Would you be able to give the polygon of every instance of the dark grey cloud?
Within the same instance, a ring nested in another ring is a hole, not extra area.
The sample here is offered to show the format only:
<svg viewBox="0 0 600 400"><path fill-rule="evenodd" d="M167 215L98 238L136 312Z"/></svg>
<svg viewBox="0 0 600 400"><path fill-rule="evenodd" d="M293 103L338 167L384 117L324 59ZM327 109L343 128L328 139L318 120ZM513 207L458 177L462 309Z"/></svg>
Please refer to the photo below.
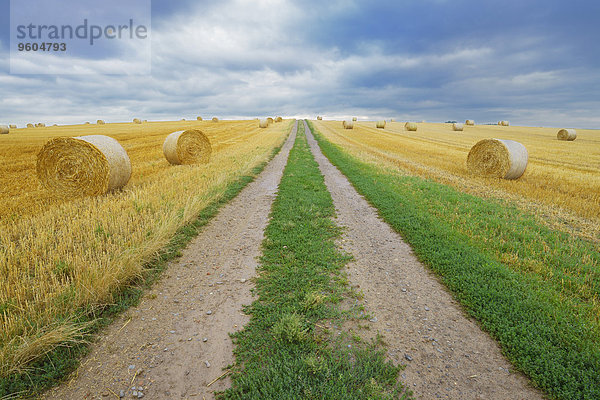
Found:
<svg viewBox="0 0 600 400"><path fill-rule="evenodd" d="M390 118L442 121L472 118L485 123L507 118L514 124L586 127L599 127L600 53L596 44L600 30L596 23L600 3L593 1L535 1L414 0L369 2L365 0L301 1L284 0L152 1L153 22L152 76L118 76L104 75L74 76L12 76L0 64L0 121L23 123L32 120L63 123L104 118L108 120L130 120L134 115L150 119L192 117L196 115L228 117L252 117L266 115L313 116L318 113L337 117ZM8 46L6 31L0 30L0 57L7 58ZM0 0L0 10L6 9L8 0Z"/></svg>

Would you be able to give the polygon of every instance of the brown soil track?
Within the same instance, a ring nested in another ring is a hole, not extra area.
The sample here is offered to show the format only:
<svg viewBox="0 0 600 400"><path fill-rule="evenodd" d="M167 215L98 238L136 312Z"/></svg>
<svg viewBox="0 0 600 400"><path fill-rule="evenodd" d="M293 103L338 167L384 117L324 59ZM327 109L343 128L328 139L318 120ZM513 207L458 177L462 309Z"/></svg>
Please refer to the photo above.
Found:
<svg viewBox="0 0 600 400"><path fill-rule="evenodd" d="M213 392L223 390L231 385L227 377L207 387L208 384L223 374L223 369L234 362L232 342L228 333L242 329L248 318L242 311L242 307L253 302L250 279L254 276L264 232L281 177L296 135L295 126L282 149L259 176L220 212L186 248L182 257L172 262L159 283L145 295L139 306L132 308L104 331L76 373L61 386L46 393L45 399L75 400L90 399L116 399L123 389L126 393L125 398L132 398L132 387L143 387L144 399L214 399Z"/></svg>
<svg viewBox="0 0 600 400"><path fill-rule="evenodd" d="M377 212L353 187L347 179L321 152L307 126L306 129L310 147L319 165L333 199L337 214L337 224L344 228L343 249L355 258L349 265L348 272L349 283L363 291L366 311L375 317L371 323L371 330L383 334L388 351L388 358L397 365L406 364L402 379L415 394L416 399L543 399L543 395L533 387L522 374L512 372L510 364L501 353L498 344L478 327L476 322L469 318L440 282L417 259L411 249L395 231L378 217Z"/></svg>

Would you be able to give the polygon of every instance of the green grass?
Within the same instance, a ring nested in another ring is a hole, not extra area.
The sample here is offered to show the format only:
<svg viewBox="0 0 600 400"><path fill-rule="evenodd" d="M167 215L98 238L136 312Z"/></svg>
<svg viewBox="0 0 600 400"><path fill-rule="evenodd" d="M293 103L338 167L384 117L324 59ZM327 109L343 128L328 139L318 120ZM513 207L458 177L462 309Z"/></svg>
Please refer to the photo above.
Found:
<svg viewBox="0 0 600 400"><path fill-rule="evenodd" d="M310 125L322 151L349 179L357 190L379 211L381 217L397 231L410 244L421 261L437 274L469 313L480 321L483 328L499 341L504 352L513 364L530 377L535 384L557 399L600 399L600 337L597 308L600 291L600 253L597 245L550 229L537 222L535 217L503 201L486 199L462 193L448 186L420 178L407 176L359 161L328 141Z"/></svg>
<svg viewBox="0 0 600 400"><path fill-rule="evenodd" d="M86 309L78 310L79 317L74 320L81 323L92 323L81 338L86 341L93 341L93 335L110 323L121 313L129 308L138 304L146 289L150 288L153 283L160 278L161 274L166 268L169 261L180 256L183 248L200 233L202 229L218 212L222 207L234 198L251 182L259 175L268 163L264 162L252 169L249 175L242 176L227 186L221 195L201 211L196 219L178 230L166 248L153 260L145 266L145 273L142 279L114 294L115 303L102 309ZM0 398L17 396L23 398L31 398L62 381L66 376L77 368L82 357L88 353L89 345L85 343L60 346L32 365L27 373L16 374L0 379ZM281 145L270 154L270 160L280 151ZM64 271L68 266L64 263L57 266L57 270ZM99 226L98 233L103 234L103 230Z"/></svg>
<svg viewBox="0 0 600 400"><path fill-rule="evenodd" d="M397 379L400 368L385 362L382 350L374 343L363 345L349 339L349 335L340 335L341 339L334 339L334 335L320 328L332 321L337 325L356 317L342 308L339 302L351 294L341 270L350 258L338 250L335 241L340 235L340 229L332 222L335 212L332 200L316 163L310 152L304 135L303 124L299 124L299 132L280 185L278 196L273 205L270 222L266 230L260 267L255 289L258 299L244 310L252 317L246 328L234 335L236 363L234 367L232 388L218 395L222 399L395 399L408 396Z"/></svg>

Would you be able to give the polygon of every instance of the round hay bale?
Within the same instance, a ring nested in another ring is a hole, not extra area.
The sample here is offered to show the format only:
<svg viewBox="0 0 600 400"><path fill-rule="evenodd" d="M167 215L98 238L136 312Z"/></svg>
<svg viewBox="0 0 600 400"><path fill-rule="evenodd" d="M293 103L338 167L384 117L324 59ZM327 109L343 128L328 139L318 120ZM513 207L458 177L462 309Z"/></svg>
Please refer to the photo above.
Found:
<svg viewBox="0 0 600 400"><path fill-rule="evenodd" d="M269 123L270 124L274 123L274 119L272 117L268 117L267 119Z"/></svg>
<svg viewBox="0 0 600 400"><path fill-rule="evenodd" d="M509 122L504 120L503 121L499 121L498 124L498 125L503 126L509 126Z"/></svg>
<svg viewBox="0 0 600 400"><path fill-rule="evenodd" d="M212 120L212 122L219 122L219 119L217 117L213 117Z"/></svg>
<svg viewBox="0 0 600 400"><path fill-rule="evenodd" d="M100 125L104 125L105 123L105 121L103 120L97 120L97 124Z"/></svg>
<svg viewBox="0 0 600 400"><path fill-rule="evenodd" d="M470 120L468 118L465 122L465 126L466 125L472 126L476 124L475 123L474 120Z"/></svg>
<svg viewBox="0 0 600 400"><path fill-rule="evenodd" d="M27 128L32 128L35 126L31 123L29 123L25 126L27 126Z"/></svg>
<svg viewBox="0 0 600 400"><path fill-rule="evenodd" d="M358 121L357 120L357 117L353 117L352 120L354 122Z"/></svg>
<svg viewBox="0 0 600 400"><path fill-rule="evenodd" d="M417 124L413 122L406 122L405 125L405 129L408 131L417 131Z"/></svg>
<svg viewBox="0 0 600 400"><path fill-rule="evenodd" d="M278 123L283 121L282 117L279 116L275 118L275 122Z"/></svg>
<svg viewBox="0 0 600 400"><path fill-rule="evenodd" d="M10 130L9 126L5 125L0 125L0 134L9 134Z"/></svg>
<svg viewBox="0 0 600 400"><path fill-rule="evenodd" d="M186 121L186 119L184 118L182 118L181 121Z"/></svg>
<svg viewBox="0 0 600 400"><path fill-rule="evenodd" d="M92 123L88 122L83 123L86 125L90 125Z"/></svg>
<svg viewBox="0 0 600 400"><path fill-rule="evenodd" d="M560 129L557 134L557 135L558 140L568 141L572 141L576 139L577 135L575 129Z"/></svg>
<svg viewBox="0 0 600 400"><path fill-rule="evenodd" d="M149 121L145 119L144 121L143 119L143 123L147 123Z"/></svg>
<svg viewBox="0 0 600 400"><path fill-rule="evenodd" d="M384 129L386 125L386 121L384 120L380 120L382 121L377 121L376 124L376 128L383 129Z"/></svg>
<svg viewBox="0 0 600 400"><path fill-rule="evenodd" d="M266 128L270 125L269 124L267 119L260 119L259 122L259 127L262 128Z"/></svg>
<svg viewBox="0 0 600 400"><path fill-rule="evenodd" d="M13 124L10 124L9 127L11 129L17 129L17 125Z"/></svg>
<svg viewBox="0 0 600 400"><path fill-rule="evenodd" d="M453 123L452 127L454 131L463 131L464 129L464 124L460 123Z"/></svg>
<svg viewBox="0 0 600 400"><path fill-rule="evenodd" d="M322 117L321 116L317 116L317 120L322 120Z"/></svg>
<svg viewBox="0 0 600 400"><path fill-rule="evenodd" d="M37 127L44 127L46 126L45 123L38 123L34 126Z"/></svg>
<svg viewBox="0 0 600 400"><path fill-rule="evenodd" d="M117 140L103 135L92 135L88 136L68 138L64 137L50 140L42 148L38 154L36 168L37 175L44 187L64 197L74 197L102 195L110 191L124 187L129 180L132 172L131 163L127 153Z"/></svg>
<svg viewBox="0 0 600 400"><path fill-rule="evenodd" d="M354 125L354 122L352 121L343 121L343 127L346 129L353 129Z"/></svg>
<svg viewBox="0 0 600 400"><path fill-rule="evenodd" d="M391 118L393 119L390 119L390 122L396 122L395 119Z"/></svg>
<svg viewBox="0 0 600 400"><path fill-rule="evenodd" d="M187 165L192 164L205 164L209 162L211 157L212 149L210 141L200 129L191 129L174 132L167 136L163 145L163 152L167 160L172 164L179 165L183 164Z"/></svg>
<svg viewBox="0 0 600 400"><path fill-rule="evenodd" d="M203 118L200 116L198 116L197 119L199 121L203 121Z"/></svg>
<svg viewBox="0 0 600 400"><path fill-rule="evenodd" d="M137 124L141 124L142 122L140 119L136 118L134 118L133 121L133 123Z"/></svg>
<svg viewBox="0 0 600 400"><path fill-rule="evenodd" d="M467 167L469 171L476 175L488 177L493 177L507 179L517 179L522 176L527 166L528 160L528 150L520 143L512 140L494 139L484 139L475 144L471 149L467 158Z"/></svg>

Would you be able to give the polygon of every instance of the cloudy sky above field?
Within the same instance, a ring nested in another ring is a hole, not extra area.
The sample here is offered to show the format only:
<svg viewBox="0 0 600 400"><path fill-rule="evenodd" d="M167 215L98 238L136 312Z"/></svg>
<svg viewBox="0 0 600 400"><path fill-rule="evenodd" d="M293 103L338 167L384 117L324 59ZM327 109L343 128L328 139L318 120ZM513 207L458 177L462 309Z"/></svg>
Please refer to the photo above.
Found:
<svg viewBox="0 0 600 400"><path fill-rule="evenodd" d="M41 75L11 74L9 66L10 36L10 0L0 0L0 123L75 123L102 118L109 121L125 121L137 117L151 120L205 117L237 118L276 115L307 117L318 115L334 118L356 115L362 118L391 118L436 121L474 119L481 124L507 118L513 124L549 126L600 128L600 25L600 3L596 0L485 0L356 0L306 1L278 0L152 1L151 54L151 75L135 75L147 66L140 48L127 48L128 61L120 60L117 52L109 61L97 62L94 57L106 50L102 45L93 48L98 54L79 54L62 59L65 66L81 65L87 72L106 71L106 63L122 63L130 75L91 73L80 75L51 74ZM81 12L61 1L62 6L47 12L59 15ZM105 7L109 2L94 2Z"/></svg>

